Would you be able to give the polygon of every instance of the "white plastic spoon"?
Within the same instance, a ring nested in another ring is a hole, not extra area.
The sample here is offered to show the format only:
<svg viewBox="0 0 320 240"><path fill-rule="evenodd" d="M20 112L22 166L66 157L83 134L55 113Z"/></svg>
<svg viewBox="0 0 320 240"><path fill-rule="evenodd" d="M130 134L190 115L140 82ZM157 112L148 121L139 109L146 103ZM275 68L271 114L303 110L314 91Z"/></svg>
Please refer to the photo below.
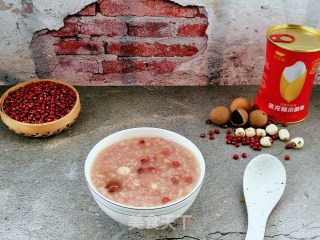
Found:
<svg viewBox="0 0 320 240"><path fill-rule="evenodd" d="M273 209L280 199L284 191L286 183L286 172L284 167L280 161L275 157L269 154L261 154L250 161L245 170L243 181L243 187L248 216L248 228L246 238L246 240L263 240L267 221L268 218Z"/></svg>

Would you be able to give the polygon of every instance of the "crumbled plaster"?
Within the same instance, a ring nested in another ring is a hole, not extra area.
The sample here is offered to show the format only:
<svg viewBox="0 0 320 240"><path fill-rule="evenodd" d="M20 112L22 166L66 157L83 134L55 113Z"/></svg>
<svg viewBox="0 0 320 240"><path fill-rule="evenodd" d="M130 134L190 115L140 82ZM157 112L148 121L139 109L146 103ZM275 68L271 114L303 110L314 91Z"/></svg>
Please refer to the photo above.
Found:
<svg viewBox="0 0 320 240"><path fill-rule="evenodd" d="M72 0L68 1L60 0L53 1L49 0L0 0L0 30L1 34L0 49L1 53L0 58L0 84L12 84L32 78L37 78L33 61L30 55L29 47L33 34L37 31L44 29L58 30L60 28L64 25L63 20L66 16L76 13L95 0Z"/></svg>
<svg viewBox="0 0 320 240"><path fill-rule="evenodd" d="M195 77L206 79L202 84L259 84L263 66L265 46L265 33L268 27L274 25L282 23L292 23L304 25L320 29L320 21L318 15L320 11L320 5L317 0L286 0L282 1L270 0L257 1L253 0L170 0L184 6L193 5L205 7L208 14L209 26L207 30L208 40L208 47L206 53L191 61L183 64L177 70L183 72L187 70L193 72ZM30 55L29 46L34 33L42 29L56 30L63 26L63 19L67 16L77 12L96 0L58 0L54 1L48 0L0 0L0 29L1 33L0 49L1 53L0 60L0 84L10 84L36 77L34 64ZM319 76L316 83L320 84Z"/></svg>

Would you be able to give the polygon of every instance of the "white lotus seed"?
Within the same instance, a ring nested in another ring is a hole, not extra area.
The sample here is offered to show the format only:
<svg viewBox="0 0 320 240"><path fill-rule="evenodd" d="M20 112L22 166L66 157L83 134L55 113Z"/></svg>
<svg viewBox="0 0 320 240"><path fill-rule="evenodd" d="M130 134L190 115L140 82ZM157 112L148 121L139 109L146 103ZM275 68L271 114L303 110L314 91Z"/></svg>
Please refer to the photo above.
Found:
<svg viewBox="0 0 320 240"><path fill-rule="evenodd" d="M151 189L155 190L158 189L158 185L155 183L151 183Z"/></svg>
<svg viewBox="0 0 320 240"><path fill-rule="evenodd" d="M275 124L271 124L266 127L266 131L269 135L273 136L271 135L275 135L278 131L278 128Z"/></svg>
<svg viewBox="0 0 320 240"><path fill-rule="evenodd" d="M290 136L289 131L286 129L281 129L279 132L279 137L280 139L285 141L289 140Z"/></svg>
<svg viewBox="0 0 320 240"><path fill-rule="evenodd" d="M254 128L250 127L245 130L245 135L248 137L254 137L256 134L256 130Z"/></svg>
<svg viewBox="0 0 320 240"><path fill-rule="evenodd" d="M122 166L117 169L117 173L120 175L128 175L131 171L131 169L130 168L125 166Z"/></svg>
<svg viewBox="0 0 320 240"><path fill-rule="evenodd" d="M259 137L265 137L266 135L266 131L263 129L260 128L256 129L256 135Z"/></svg>
<svg viewBox="0 0 320 240"><path fill-rule="evenodd" d="M271 137L266 136L266 137L261 138L260 141L261 146L266 147L270 147L272 145L273 141Z"/></svg>
<svg viewBox="0 0 320 240"><path fill-rule="evenodd" d="M302 148L304 144L304 139L300 137L295 137L297 138L293 138L290 142L290 144L292 148Z"/></svg>
<svg viewBox="0 0 320 240"><path fill-rule="evenodd" d="M242 128L237 128L235 134L237 137L245 137L246 133L245 135L245 130Z"/></svg>

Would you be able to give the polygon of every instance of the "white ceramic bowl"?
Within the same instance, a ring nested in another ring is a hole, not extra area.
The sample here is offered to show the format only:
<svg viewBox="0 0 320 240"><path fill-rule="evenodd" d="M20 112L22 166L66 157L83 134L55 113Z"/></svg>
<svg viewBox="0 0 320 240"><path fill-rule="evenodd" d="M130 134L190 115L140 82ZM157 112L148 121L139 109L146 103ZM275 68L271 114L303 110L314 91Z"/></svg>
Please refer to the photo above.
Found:
<svg viewBox="0 0 320 240"><path fill-rule="evenodd" d="M91 193L94 199L103 211L112 218L122 224L132 227L149 228L153 228L165 225L180 217L191 205L197 196L202 185L205 173L205 163L202 155L198 148L188 139L174 132L157 128L134 128L120 131L106 137L96 144L89 153L86 159L85 166L85 176ZM92 163L100 151L113 144L120 141L131 138L136 138L139 137L159 137L170 140L184 146L195 155L200 167L200 177L194 189L185 197L165 205L153 207L137 207L124 205L113 201L105 197L96 190L92 183L90 176L90 171Z"/></svg>

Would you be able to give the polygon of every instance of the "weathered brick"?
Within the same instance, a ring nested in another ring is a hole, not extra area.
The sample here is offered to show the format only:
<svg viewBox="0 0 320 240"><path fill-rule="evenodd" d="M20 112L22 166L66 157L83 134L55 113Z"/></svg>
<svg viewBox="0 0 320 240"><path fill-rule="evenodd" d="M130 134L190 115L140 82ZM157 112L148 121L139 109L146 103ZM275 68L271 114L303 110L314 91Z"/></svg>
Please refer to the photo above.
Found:
<svg viewBox="0 0 320 240"><path fill-rule="evenodd" d="M205 34L208 24L182 24L184 25L180 25L178 29L178 36L185 37L201 37L205 36Z"/></svg>
<svg viewBox="0 0 320 240"><path fill-rule="evenodd" d="M95 55L104 53L104 49L103 44L102 42L86 42L74 40L72 40L66 41L62 40L56 44L56 50L57 54L62 54L66 55L73 54Z"/></svg>
<svg viewBox="0 0 320 240"><path fill-rule="evenodd" d="M184 7L170 1L166 0L121 0L123 1L115 0L102 0L100 4L100 11L102 15L109 16L122 16L126 15L133 16L156 16L175 17L179 18L188 17L195 17L198 15L198 11L197 7L190 7L192 6Z"/></svg>
<svg viewBox="0 0 320 240"><path fill-rule="evenodd" d="M127 31L127 27L125 22L112 21L108 20L93 20L95 21L85 22L87 23L82 23L80 27L80 33L90 35L104 35L110 37L118 36L122 36L126 35Z"/></svg>
<svg viewBox="0 0 320 240"><path fill-rule="evenodd" d="M72 37L77 35L78 34L78 30L77 23L75 22L65 22L64 26L58 30L56 31L50 31L48 34L52 36L65 37Z"/></svg>
<svg viewBox="0 0 320 240"><path fill-rule="evenodd" d="M84 16L95 16L96 14L96 4L94 3L92 4L91 4L86 7L79 12L78 13L77 15Z"/></svg>
<svg viewBox="0 0 320 240"><path fill-rule="evenodd" d="M60 59L60 66L65 69L74 71L78 73L79 72L83 72L98 73L99 71L99 66L98 61L94 60L79 59Z"/></svg>
<svg viewBox="0 0 320 240"><path fill-rule="evenodd" d="M125 73L138 72L146 70L146 66L144 62L135 61L131 60L119 60L115 61L103 61L102 64L103 69L103 73Z"/></svg>
<svg viewBox="0 0 320 240"><path fill-rule="evenodd" d="M119 56L136 56L149 57L154 56L159 57L164 56L162 57L186 56L190 56L194 55L199 51L195 45L178 45L180 44L167 45L159 43L138 43L109 43L106 47L107 53Z"/></svg>
<svg viewBox="0 0 320 240"><path fill-rule="evenodd" d="M143 37L150 37L154 38L167 37L171 36L170 26L168 23L160 22L142 22L140 23L129 23L129 28L128 35L132 36Z"/></svg>
<svg viewBox="0 0 320 240"><path fill-rule="evenodd" d="M179 63L173 62L163 61L161 62L152 62L148 63L148 71L152 72L156 74L162 74L169 73L173 72L175 68L178 64Z"/></svg>

